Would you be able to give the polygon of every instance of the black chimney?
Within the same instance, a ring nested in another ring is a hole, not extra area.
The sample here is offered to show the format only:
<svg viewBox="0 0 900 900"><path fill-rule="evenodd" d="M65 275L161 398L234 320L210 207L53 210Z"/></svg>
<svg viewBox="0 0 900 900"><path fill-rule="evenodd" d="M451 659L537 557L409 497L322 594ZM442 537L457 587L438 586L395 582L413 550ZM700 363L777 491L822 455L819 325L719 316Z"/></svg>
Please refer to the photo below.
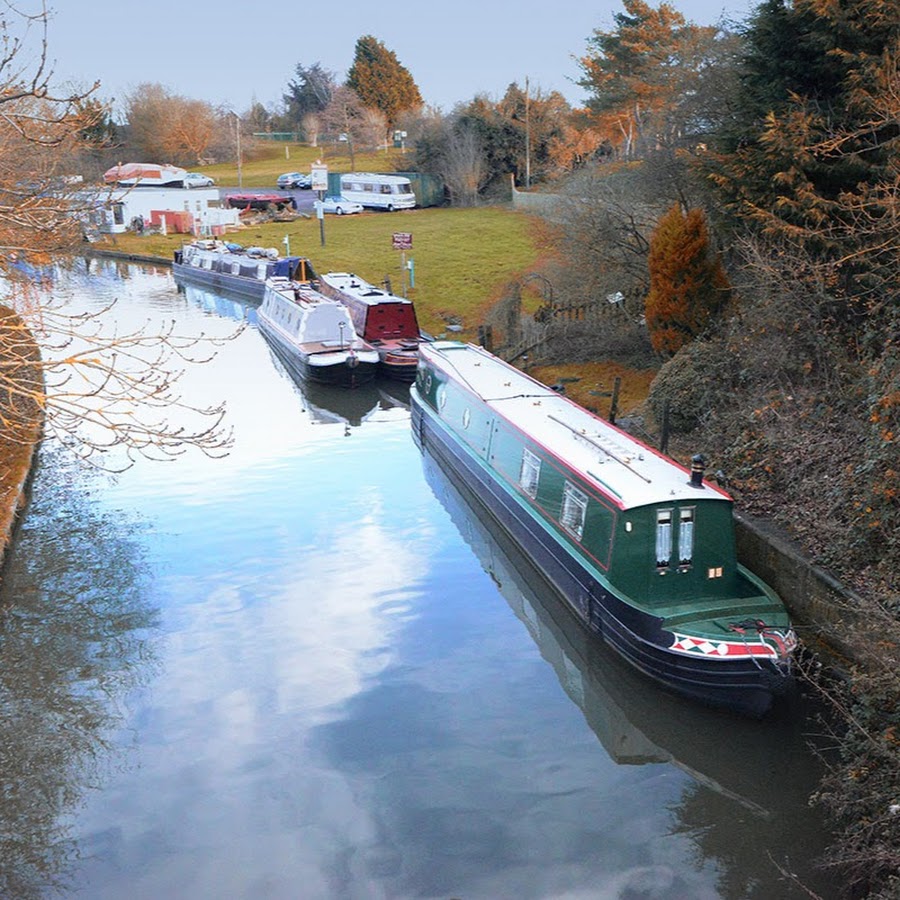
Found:
<svg viewBox="0 0 900 900"><path fill-rule="evenodd" d="M695 454L691 460L691 475L690 484L695 487L703 488L703 480L706 463L705 457L701 454Z"/></svg>

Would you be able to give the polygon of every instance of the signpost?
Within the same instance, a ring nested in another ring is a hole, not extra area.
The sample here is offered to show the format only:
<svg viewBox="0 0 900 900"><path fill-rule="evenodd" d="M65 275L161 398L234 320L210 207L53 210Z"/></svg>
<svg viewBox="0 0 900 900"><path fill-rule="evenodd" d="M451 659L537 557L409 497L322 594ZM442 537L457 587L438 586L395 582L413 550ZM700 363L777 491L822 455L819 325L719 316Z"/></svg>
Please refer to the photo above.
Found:
<svg viewBox="0 0 900 900"><path fill-rule="evenodd" d="M411 259L407 265L406 255L406 251L412 249L413 243L413 237L411 233L400 232L392 234L392 248L401 250L401 264L403 279L403 296L407 297L407 272L410 272L410 287L414 287L413 272L413 262Z"/></svg>
<svg viewBox="0 0 900 900"><path fill-rule="evenodd" d="M325 246L324 216L323 203L328 187L328 167L319 160L311 166L312 189L317 192L318 198L318 202L316 205L320 228L320 238L321 246Z"/></svg>

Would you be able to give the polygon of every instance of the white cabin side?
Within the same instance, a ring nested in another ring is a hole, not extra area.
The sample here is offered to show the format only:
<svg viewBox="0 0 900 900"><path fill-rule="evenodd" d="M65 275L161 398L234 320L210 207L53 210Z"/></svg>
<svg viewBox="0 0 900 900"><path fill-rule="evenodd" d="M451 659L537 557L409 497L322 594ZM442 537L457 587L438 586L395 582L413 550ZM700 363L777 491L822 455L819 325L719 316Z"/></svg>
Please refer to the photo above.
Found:
<svg viewBox="0 0 900 900"><path fill-rule="evenodd" d="M340 349L356 348L362 344L357 340L349 313L344 306L310 289L296 287L286 279L269 279L260 314L292 341L300 344L319 343L329 348Z"/></svg>
<svg viewBox="0 0 900 900"><path fill-rule="evenodd" d="M416 197L409 178L402 176L368 173L349 173L341 175L341 195L349 201L355 201L365 207L390 210L409 209L416 207Z"/></svg>

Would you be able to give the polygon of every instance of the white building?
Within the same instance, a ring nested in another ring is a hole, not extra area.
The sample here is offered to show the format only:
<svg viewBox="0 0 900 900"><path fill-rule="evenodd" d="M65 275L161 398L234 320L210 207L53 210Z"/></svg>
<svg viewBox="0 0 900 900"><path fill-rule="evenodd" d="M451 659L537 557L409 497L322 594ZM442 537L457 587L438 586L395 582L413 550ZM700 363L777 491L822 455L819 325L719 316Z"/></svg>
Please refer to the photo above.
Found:
<svg viewBox="0 0 900 900"><path fill-rule="evenodd" d="M111 187L78 192L72 199L77 204L83 204L82 208L90 227L102 233L115 234L138 228L159 227L167 232L177 232L211 236L224 234L227 226L237 227L240 223L239 210L222 207L218 190L214 188L197 189L140 187L134 188Z"/></svg>

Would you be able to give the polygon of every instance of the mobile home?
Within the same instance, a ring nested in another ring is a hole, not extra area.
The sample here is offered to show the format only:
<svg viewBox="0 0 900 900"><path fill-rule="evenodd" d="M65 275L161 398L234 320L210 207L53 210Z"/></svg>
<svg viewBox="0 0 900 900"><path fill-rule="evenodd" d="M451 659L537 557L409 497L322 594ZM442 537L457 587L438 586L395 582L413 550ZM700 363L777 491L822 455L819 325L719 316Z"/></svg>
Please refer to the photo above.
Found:
<svg viewBox="0 0 900 900"><path fill-rule="evenodd" d="M403 176L368 173L348 173L340 175L340 194L348 200L357 202L368 208L383 209L389 211L416 207L416 199L409 178Z"/></svg>

